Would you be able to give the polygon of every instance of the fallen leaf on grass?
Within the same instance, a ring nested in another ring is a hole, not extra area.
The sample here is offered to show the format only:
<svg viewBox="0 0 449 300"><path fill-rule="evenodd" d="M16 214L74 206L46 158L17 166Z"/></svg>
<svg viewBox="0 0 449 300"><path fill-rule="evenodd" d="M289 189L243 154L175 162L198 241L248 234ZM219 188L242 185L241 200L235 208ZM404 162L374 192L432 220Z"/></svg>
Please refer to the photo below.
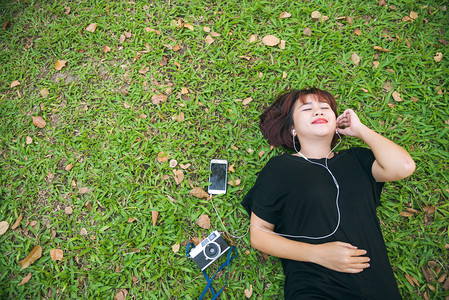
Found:
<svg viewBox="0 0 449 300"><path fill-rule="evenodd" d="M10 22L9 20L8 20L4 22L3 25L3 30L7 30L6 29L8 26Z"/></svg>
<svg viewBox="0 0 449 300"><path fill-rule="evenodd" d="M40 116L32 116L33 124L38 127L40 128L44 128L46 125L46 121Z"/></svg>
<svg viewBox="0 0 449 300"><path fill-rule="evenodd" d="M207 44L210 45L214 42L214 40L210 35L206 35L208 36L205 38Z"/></svg>
<svg viewBox="0 0 449 300"><path fill-rule="evenodd" d="M418 18L418 14L416 12L412 11L410 13L410 17L413 21L414 20Z"/></svg>
<svg viewBox="0 0 449 300"><path fill-rule="evenodd" d="M163 163L167 161L168 159L168 155L166 153L162 152L160 152L157 156L158 161L161 163Z"/></svg>
<svg viewBox="0 0 449 300"><path fill-rule="evenodd" d="M130 223L132 223L136 220L132 217L130 217L127 222Z"/></svg>
<svg viewBox="0 0 449 300"><path fill-rule="evenodd" d="M32 138L28 136L26 138L26 144L29 145L33 142Z"/></svg>
<svg viewBox="0 0 449 300"><path fill-rule="evenodd" d="M159 212L155 210L152 210L152 222L153 226L156 226L157 220L158 220Z"/></svg>
<svg viewBox="0 0 449 300"><path fill-rule="evenodd" d="M228 184L234 187L235 186L239 186L241 182L241 180L239 179L236 179L228 181Z"/></svg>
<svg viewBox="0 0 449 300"><path fill-rule="evenodd" d="M62 70L62 68L64 68L66 66L67 60L58 60L55 64L55 69L58 70Z"/></svg>
<svg viewBox="0 0 449 300"><path fill-rule="evenodd" d="M37 245L32 250L28 255L26 258L19 262L20 267L21 265L21 270L26 268L32 264L38 259L42 256L42 250L41 246Z"/></svg>
<svg viewBox="0 0 449 300"><path fill-rule="evenodd" d="M70 171L74 166L73 164L68 164L65 168L66 171Z"/></svg>
<svg viewBox="0 0 449 300"><path fill-rule="evenodd" d="M178 253L180 249L180 245L181 244L177 243L173 245L172 244L172 249L174 253Z"/></svg>
<svg viewBox="0 0 449 300"><path fill-rule="evenodd" d="M180 162L179 166L183 169L186 169L190 167L192 165L190 163L186 164L181 164Z"/></svg>
<svg viewBox="0 0 449 300"><path fill-rule="evenodd" d="M211 31L210 33L211 37L219 37L222 35L216 32L212 31Z"/></svg>
<svg viewBox="0 0 449 300"><path fill-rule="evenodd" d="M203 29L205 32L210 33L211 30L210 27L204 26Z"/></svg>
<svg viewBox="0 0 449 300"><path fill-rule="evenodd" d="M383 86L383 87L387 92L391 91L392 87L393 88L390 81L387 81Z"/></svg>
<svg viewBox="0 0 449 300"><path fill-rule="evenodd" d="M21 221L23 217L21 213L18 218L15 222L11 227L12 230L16 229L20 224Z"/></svg>
<svg viewBox="0 0 449 300"><path fill-rule="evenodd" d="M321 21L322 17L321 13L318 11L314 11L311 13L311 17L315 22L317 21Z"/></svg>
<svg viewBox="0 0 449 300"><path fill-rule="evenodd" d="M262 38L262 43L263 43L268 46L274 46L280 43L280 39L273 35L267 35Z"/></svg>
<svg viewBox="0 0 449 300"><path fill-rule="evenodd" d="M111 48L109 46L105 45L103 49L104 52L107 53L111 51Z"/></svg>
<svg viewBox="0 0 449 300"><path fill-rule="evenodd" d="M403 101L400 96L400 94L396 91L394 91L392 95L395 101L399 101L397 102Z"/></svg>
<svg viewBox="0 0 449 300"><path fill-rule="evenodd" d="M87 230L83 227L80 231L80 233L79 234L83 236L87 236L88 235Z"/></svg>
<svg viewBox="0 0 449 300"><path fill-rule="evenodd" d="M250 285L249 291L248 289L246 289L244 291L244 295L245 293L246 298L250 298L252 296L253 292L253 288L251 284Z"/></svg>
<svg viewBox="0 0 449 300"><path fill-rule="evenodd" d="M177 167L175 166L179 163L174 159L172 159L169 163L170 168L172 168Z"/></svg>
<svg viewBox="0 0 449 300"><path fill-rule="evenodd" d="M97 27L97 23L93 23L89 25L85 28L85 30L93 33L93 31L94 33Z"/></svg>
<svg viewBox="0 0 449 300"><path fill-rule="evenodd" d="M412 212L404 211L403 211L398 214L401 216L406 217L410 217L414 215Z"/></svg>
<svg viewBox="0 0 449 300"><path fill-rule="evenodd" d="M287 12L286 13L285 11L281 13L279 18L282 19L291 17L291 14Z"/></svg>
<svg viewBox="0 0 449 300"><path fill-rule="evenodd" d="M208 198L209 196L209 194L202 189L198 187L195 187L190 191L190 195L194 196L198 198Z"/></svg>
<svg viewBox="0 0 449 300"><path fill-rule="evenodd" d="M174 176L175 181L177 185L181 184L184 179L184 175L182 170L175 170L177 169L173 170Z"/></svg>
<svg viewBox="0 0 449 300"><path fill-rule="evenodd" d="M78 194L85 194L93 191L93 189L89 189L88 187L83 187L78 190Z"/></svg>
<svg viewBox="0 0 449 300"><path fill-rule="evenodd" d="M204 229L210 229L211 225L210 223L210 219L208 215L203 215L205 214L201 215L200 216L196 222L198 226Z"/></svg>
<svg viewBox="0 0 449 300"><path fill-rule="evenodd" d="M354 32L357 36L360 36L362 33L363 32L359 29L355 29Z"/></svg>
<svg viewBox="0 0 449 300"><path fill-rule="evenodd" d="M11 86L11 88L15 87L20 85L20 82L17 80L16 80L12 82L10 86Z"/></svg>
<svg viewBox="0 0 449 300"><path fill-rule="evenodd" d="M247 98L245 98L242 103L244 106L248 105L253 99L254 98L249 97Z"/></svg>
<svg viewBox="0 0 449 300"><path fill-rule="evenodd" d="M47 88L43 88L40 92L40 94L41 94L43 98L47 98L49 94L49 90Z"/></svg>
<svg viewBox="0 0 449 300"><path fill-rule="evenodd" d="M59 261L57 260L61 261L63 257L63 251L60 249L54 249L50 250L50 255L53 261Z"/></svg>
<svg viewBox="0 0 449 300"><path fill-rule="evenodd" d="M27 283L31 278L32 274L30 273L28 273L27 276L26 275L18 285L19 286Z"/></svg>
<svg viewBox="0 0 449 300"><path fill-rule="evenodd" d="M114 300L126 300L126 295L127 297L128 291L125 289L120 289L114 296Z"/></svg>
<svg viewBox="0 0 449 300"><path fill-rule="evenodd" d="M68 215L69 215L73 214L73 210L71 206L67 206L65 209L65 213Z"/></svg>
<svg viewBox="0 0 449 300"><path fill-rule="evenodd" d="M282 51L283 50L285 49L286 41L285 40L281 40L280 43L279 47Z"/></svg>
<svg viewBox="0 0 449 300"><path fill-rule="evenodd" d="M153 104L157 105L163 102L165 102L168 97L167 95L161 94L156 94L152 96L151 101Z"/></svg>
<svg viewBox="0 0 449 300"><path fill-rule="evenodd" d="M354 64L358 66L360 62L360 58L356 53L352 53L351 56L351 60Z"/></svg>
<svg viewBox="0 0 449 300"><path fill-rule="evenodd" d="M374 46L373 48L378 51L385 52L390 52L393 50L387 49L385 49L379 46Z"/></svg>
<svg viewBox="0 0 449 300"><path fill-rule="evenodd" d="M374 68L378 68L380 64L379 61L373 61L373 64Z"/></svg>
<svg viewBox="0 0 449 300"><path fill-rule="evenodd" d="M194 26L193 25L188 23L184 23L183 27L187 28L188 29L193 31L194 30Z"/></svg>
<svg viewBox="0 0 449 300"><path fill-rule="evenodd" d="M257 35L251 35L249 39L249 42L252 43L256 41L258 37Z"/></svg>
<svg viewBox="0 0 449 300"><path fill-rule="evenodd" d="M9 227L9 223L7 221L4 221L0 222L0 236L4 234L8 229Z"/></svg>
<svg viewBox="0 0 449 300"><path fill-rule="evenodd" d="M433 57L435 61L436 62L440 62L442 60L443 56L444 55L440 52L437 52L435 56Z"/></svg>

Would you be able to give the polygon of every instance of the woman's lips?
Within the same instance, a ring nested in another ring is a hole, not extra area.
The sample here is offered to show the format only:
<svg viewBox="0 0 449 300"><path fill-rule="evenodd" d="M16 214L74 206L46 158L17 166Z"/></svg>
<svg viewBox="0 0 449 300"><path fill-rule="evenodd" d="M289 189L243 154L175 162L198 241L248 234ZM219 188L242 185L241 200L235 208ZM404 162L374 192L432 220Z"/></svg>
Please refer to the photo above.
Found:
<svg viewBox="0 0 449 300"><path fill-rule="evenodd" d="M314 124L325 124L329 122L325 119L321 118L320 118L315 120L311 123Z"/></svg>

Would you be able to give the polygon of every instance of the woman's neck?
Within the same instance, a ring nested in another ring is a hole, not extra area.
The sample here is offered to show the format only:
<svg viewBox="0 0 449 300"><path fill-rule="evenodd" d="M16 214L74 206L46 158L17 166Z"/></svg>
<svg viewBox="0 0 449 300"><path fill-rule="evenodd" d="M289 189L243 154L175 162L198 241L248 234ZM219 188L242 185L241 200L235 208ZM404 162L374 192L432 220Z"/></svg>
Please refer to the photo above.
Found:
<svg viewBox="0 0 449 300"><path fill-rule="evenodd" d="M329 153L331 152L331 148L329 144L325 145L319 145L317 144L313 145L307 144L309 145L301 145L301 147L300 151L305 157L313 159L319 159L328 157L329 158L333 157L333 153Z"/></svg>

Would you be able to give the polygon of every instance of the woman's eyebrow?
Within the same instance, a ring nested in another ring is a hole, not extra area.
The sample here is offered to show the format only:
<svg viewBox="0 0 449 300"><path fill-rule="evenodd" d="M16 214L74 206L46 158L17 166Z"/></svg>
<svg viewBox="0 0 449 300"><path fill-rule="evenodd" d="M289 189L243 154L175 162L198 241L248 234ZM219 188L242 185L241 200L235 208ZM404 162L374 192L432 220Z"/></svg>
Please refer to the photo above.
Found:
<svg viewBox="0 0 449 300"><path fill-rule="evenodd" d="M303 104L299 106L299 108L305 106L306 105L310 105L313 103L309 102L307 102L303 103Z"/></svg>

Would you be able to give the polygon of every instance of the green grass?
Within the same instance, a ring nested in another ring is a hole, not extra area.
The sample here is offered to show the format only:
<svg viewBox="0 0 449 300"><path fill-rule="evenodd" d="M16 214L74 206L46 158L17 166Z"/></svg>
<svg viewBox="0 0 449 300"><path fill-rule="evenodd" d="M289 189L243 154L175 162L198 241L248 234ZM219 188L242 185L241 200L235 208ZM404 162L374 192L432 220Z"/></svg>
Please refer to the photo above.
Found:
<svg viewBox="0 0 449 300"><path fill-rule="evenodd" d="M362 4L356 1L227 1L223 3L196 1L59 1L5 0L0 3L0 23L10 22L5 30L0 30L0 220L13 224L21 213L24 217L19 227L0 236L0 297L16 299L79 299L112 298L121 289L128 290L128 298L144 299L198 298L205 284L204 278L193 262L185 257L185 247L192 237L206 237L211 231L199 228L195 222L202 213L211 216L212 228L223 231L210 203L189 195L192 186L206 188L210 158L225 158L235 167L229 178L242 180L240 186L228 187L228 193L214 200L230 232L247 227L249 220L239 203L269 158L280 153L283 149L271 149L258 131L258 116L277 94L288 88L320 87L337 95L341 110L354 108L367 125L408 149L417 163L417 170L410 178L386 185L379 214L394 271L404 299L423 298L441 299L449 295L437 279L448 274L449 164L448 60L449 20L444 1L387 1L392 8L369 1ZM281 299L283 277L279 260L271 257L266 260L250 246L247 237L235 241L240 253L233 265L222 299L244 299L244 290L253 285L253 299ZM43 248L43 256L27 269L21 271L19 264L36 244ZM184 170L185 180L179 185L175 184L170 159L192 166ZM270 33L287 42L285 48L263 46L261 38ZM206 43L204 25L220 34L211 45ZM330 18L322 23L312 22L310 15L316 9ZM49 254L54 247L64 251L63 261L54 262ZM33 125L31 116L42 116L48 124L42 130ZM379 68L373 68L376 52L373 45L393 50L379 54ZM168 94L168 100L158 105L151 104L152 95ZM160 211L157 226L152 227L151 210ZM57 60L67 60L67 66L58 72L54 67ZM350 61L351 53L357 53L362 61L357 67ZM411 12L419 13L415 22L401 20ZM194 31L173 24L179 20L194 26ZM361 144L347 137L342 148ZM416 210L410 218L399 215L407 208ZM91 22L99 25L94 33L84 31ZM27 284L17 286L30 271L33 277ZM170 160L161 163L157 158L160 152L166 153ZM396 102L392 96L393 91L398 91L404 101ZM235 99L254 98L246 107ZM427 281L421 268L429 269L433 276ZM133 35L121 43L120 35L130 31ZM279 19L282 11L292 13L291 18ZM439 63L433 58L438 51L444 54ZM77 193L83 186L93 190L85 194ZM306 26L313 31L310 37L302 34ZM180 243L180 252L174 253L171 246ZM256 42L248 42L251 34L259 35ZM388 80L393 88L387 92L383 87ZM46 99L39 92L45 88L50 92ZM435 207L435 213L425 213L425 207ZM217 287L225 281L224 272L217 281ZM73 207L73 215L67 215L63 209ZM145 31L146 27L159 30L160 34ZM20 80L20 86L10 88L14 80ZM350 16L353 24L337 17ZM176 52L163 45L182 47ZM184 86L190 91L186 96L180 93ZM412 286L405 275L416 278ZM64 170L69 163L75 165L71 171ZM79 235L82 228L87 230L88 236ZM26 223L37 220L34 229ZM356 28L362 31L360 37L353 33ZM104 53L103 46L109 46L112 51ZM148 66L148 73L138 73Z"/></svg>

